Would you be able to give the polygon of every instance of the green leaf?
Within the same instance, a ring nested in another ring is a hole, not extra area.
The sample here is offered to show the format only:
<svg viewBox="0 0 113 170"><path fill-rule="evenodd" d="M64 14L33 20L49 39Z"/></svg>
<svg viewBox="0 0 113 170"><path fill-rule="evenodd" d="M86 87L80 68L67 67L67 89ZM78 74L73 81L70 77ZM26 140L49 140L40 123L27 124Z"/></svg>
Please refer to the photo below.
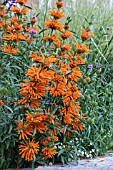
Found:
<svg viewBox="0 0 113 170"><path fill-rule="evenodd" d="M33 136L35 136L37 131L37 127L35 126L33 134Z"/></svg>
<svg viewBox="0 0 113 170"><path fill-rule="evenodd" d="M66 150L62 149L58 152L58 156L59 156L65 152L65 151Z"/></svg>
<svg viewBox="0 0 113 170"><path fill-rule="evenodd" d="M8 134L11 133L11 132L13 128L12 124L10 124Z"/></svg>
<svg viewBox="0 0 113 170"><path fill-rule="evenodd" d="M11 138L11 134L8 134L4 136L3 140L0 141L3 142L7 139L10 138Z"/></svg>

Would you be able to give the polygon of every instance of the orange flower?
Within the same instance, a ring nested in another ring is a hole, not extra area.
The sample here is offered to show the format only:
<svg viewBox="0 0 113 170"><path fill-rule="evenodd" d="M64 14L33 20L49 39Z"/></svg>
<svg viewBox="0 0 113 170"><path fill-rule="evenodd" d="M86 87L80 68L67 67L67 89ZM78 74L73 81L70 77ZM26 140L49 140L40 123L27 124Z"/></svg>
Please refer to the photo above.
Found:
<svg viewBox="0 0 113 170"><path fill-rule="evenodd" d="M27 13L28 12L28 8L24 7L24 9L23 7L21 11L18 7L14 7L14 5L11 9L11 11L18 14L18 15L22 15Z"/></svg>
<svg viewBox="0 0 113 170"><path fill-rule="evenodd" d="M74 69L71 74L67 76L68 81L69 80L78 81L78 80L81 76L81 73L79 69L78 68L74 68Z"/></svg>
<svg viewBox="0 0 113 170"><path fill-rule="evenodd" d="M35 24L36 23L36 19L31 19L30 23L33 24Z"/></svg>
<svg viewBox="0 0 113 170"><path fill-rule="evenodd" d="M61 42L62 41L58 40L58 36L56 34L52 34L48 36L46 36L48 35L44 36L43 41L47 41L54 42L57 47L59 48L61 46Z"/></svg>
<svg viewBox="0 0 113 170"><path fill-rule="evenodd" d="M53 9L49 11L51 16L55 17L53 18L56 19L65 18L65 17L64 13L58 10Z"/></svg>
<svg viewBox="0 0 113 170"><path fill-rule="evenodd" d="M11 22L12 23L17 23L18 19L17 16L15 16L9 19Z"/></svg>
<svg viewBox="0 0 113 170"><path fill-rule="evenodd" d="M0 16L3 17L5 14L5 9L2 9L0 12Z"/></svg>
<svg viewBox="0 0 113 170"><path fill-rule="evenodd" d="M11 53L12 54L16 54L20 51L18 49L14 48L12 48Z"/></svg>
<svg viewBox="0 0 113 170"><path fill-rule="evenodd" d="M85 60L80 56L76 56L76 60L77 64L85 64Z"/></svg>
<svg viewBox="0 0 113 170"><path fill-rule="evenodd" d="M61 49L63 51L70 50L70 45L68 44L66 44L62 46Z"/></svg>
<svg viewBox="0 0 113 170"><path fill-rule="evenodd" d="M30 32L32 30L36 30L34 31L39 32L41 31L36 27L35 26L33 27L29 28L25 31Z"/></svg>
<svg viewBox="0 0 113 170"><path fill-rule="evenodd" d="M69 114L65 114L63 117L64 121L64 123L68 125L72 124L72 115L68 113Z"/></svg>
<svg viewBox="0 0 113 170"><path fill-rule="evenodd" d="M85 83L87 82L88 78L89 77L86 77L83 79Z"/></svg>
<svg viewBox="0 0 113 170"><path fill-rule="evenodd" d="M43 145L46 145L50 142L46 139L42 139L41 142Z"/></svg>
<svg viewBox="0 0 113 170"><path fill-rule="evenodd" d="M3 46L2 48L5 53L10 53L11 51L11 46L9 45L5 45L7 46Z"/></svg>
<svg viewBox="0 0 113 170"><path fill-rule="evenodd" d="M14 23L14 29L19 31L23 31L23 30L22 26L17 23Z"/></svg>
<svg viewBox="0 0 113 170"><path fill-rule="evenodd" d="M19 147L21 157L28 161L31 161L35 159L35 154L38 154L38 150L39 146L38 142L35 142L33 138L31 141L29 139L28 143L21 142L21 146L20 144Z"/></svg>
<svg viewBox="0 0 113 170"><path fill-rule="evenodd" d="M79 54L89 53L89 49L84 45L76 43L73 43L76 48L76 53Z"/></svg>
<svg viewBox="0 0 113 170"><path fill-rule="evenodd" d="M19 3L21 5L25 4L27 1L28 0L16 0L16 3Z"/></svg>
<svg viewBox="0 0 113 170"><path fill-rule="evenodd" d="M4 103L1 99L0 102L0 106L4 104Z"/></svg>
<svg viewBox="0 0 113 170"><path fill-rule="evenodd" d="M42 119L38 113L37 112L33 114L32 114L28 112L26 115L26 120L29 124L30 123L36 124L42 121Z"/></svg>
<svg viewBox="0 0 113 170"><path fill-rule="evenodd" d="M64 25L64 29L68 29L70 27L67 23Z"/></svg>
<svg viewBox="0 0 113 170"><path fill-rule="evenodd" d="M59 8L63 7L64 3L63 5L63 2L58 2L60 1L56 2L57 7Z"/></svg>
<svg viewBox="0 0 113 170"><path fill-rule="evenodd" d="M19 139L19 140L26 139L28 139L28 135L31 136L32 136L33 131L33 127L28 125L29 124L25 124L22 119L22 122L18 122L17 128L16 128L18 131L19 136L20 134Z"/></svg>
<svg viewBox="0 0 113 170"><path fill-rule="evenodd" d="M5 26L5 20L3 19L2 18L0 24L0 28L6 27Z"/></svg>
<svg viewBox="0 0 113 170"><path fill-rule="evenodd" d="M21 40L25 41L26 40L25 36L20 33L19 32L17 36L19 40Z"/></svg>
<svg viewBox="0 0 113 170"><path fill-rule="evenodd" d="M56 148L55 147L49 148L46 147L42 149L42 153L45 158L52 158L52 156L57 154L59 152L54 151Z"/></svg>
<svg viewBox="0 0 113 170"><path fill-rule="evenodd" d="M45 64L47 67L51 67L50 66L51 63L55 63L57 60L55 56L54 55L50 55L47 59L46 57Z"/></svg>
<svg viewBox="0 0 113 170"><path fill-rule="evenodd" d="M84 128L83 124L79 123L76 127L76 130L81 131L85 130L84 129Z"/></svg>
<svg viewBox="0 0 113 170"><path fill-rule="evenodd" d="M53 30L61 30L59 31L63 30L63 26L61 22L57 20L53 19L50 20L45 22L45 26L48 28L51 28Z"/></svg>
<svg viewBox="0 0 113 170"><path fill-rule="evenodd" d="M37 132L41 133L42 134L48 130L48 126L44 124L44 121L40 122L37 124Z"/></svg>
<svg viewBox="0 0 113 170"><path fill-rule="evenodd" d="M66 30L64 32L59 35L63 38L61 39L66 39L72 37L72 33L70 31Z"/></svg>
<svg viewBox="0 0 113 170"><path fill-rule="evenodd" d="M89 37L94 36L94 34L90 32L89 32L87 28L85 28L82 32L81 37L83 41L87 40Z"/></svg>
<svg viewBox="0 0 113 170"><path fill-rule="evenodd" d="M16 48L13 48L9 45L5 45L7 46L3 46L2 48L5 53L16 54L20 51Z"/></svg>
<svg viewBox="0 0 113 170"><path fill-rule="evenodd" d="M56 34L52 34L48 36L46 35L44 36L43 41L50 41L51 42L56 41L57 38L58 40L58 36Z"/></svg>
<svg viewBox="0 0 113 170"><path fill-rule="evenodd" d="M14 36L12 33L8 33L10 34L4 34L2 38L2 39L7 41L12 40L13 40Z"/></svg>

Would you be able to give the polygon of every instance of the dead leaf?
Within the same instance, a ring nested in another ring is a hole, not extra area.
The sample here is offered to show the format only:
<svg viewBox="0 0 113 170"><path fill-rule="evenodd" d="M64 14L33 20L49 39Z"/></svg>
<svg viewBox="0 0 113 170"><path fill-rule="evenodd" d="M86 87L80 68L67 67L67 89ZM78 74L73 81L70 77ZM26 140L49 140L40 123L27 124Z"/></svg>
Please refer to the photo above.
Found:
<svg viewBox="0 0 113 170"><path fill-rule="evenodd" d="M91 162L93 160L83 160L86 162Z"/></svg>
<svg viewBox="0 0 113 170"><path fill-rule="evenodd" d="M104 160L100 160L100 162L104 162Z"/></svg>
<svg viewBox="0 0 113 170"><path fill-rule="evenodd" d="M102 156L98 156L98 158L104 158L106 156L104 155Z"/></svg>

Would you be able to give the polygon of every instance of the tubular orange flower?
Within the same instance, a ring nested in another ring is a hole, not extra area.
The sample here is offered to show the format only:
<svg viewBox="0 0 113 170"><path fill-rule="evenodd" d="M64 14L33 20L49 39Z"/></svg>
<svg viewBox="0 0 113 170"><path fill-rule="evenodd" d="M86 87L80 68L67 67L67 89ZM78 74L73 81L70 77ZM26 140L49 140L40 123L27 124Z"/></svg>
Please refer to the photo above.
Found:
<svg viewBox="0 0 113 170"><path fill-rule="evenodd" d="M2 9L0 12L0 16L3 17L5 13L5 9Z"/></svg>
<svg viewBox="0 0 113 170"><path fill-rule="evenodd" d="M65 30L69 28L70 26L66 23L64 26L64 28Z"/></svg>
<svg viewBox="0 0 113 170"><path fill-rule="evenodd" d="M74 68L74 69L71 74L67 76L67 77L68 80L72 80L76 82L76 80L77 82L80 77L81 77L81 73L79 69L78 68Z"/></svg>
<svg viewBox="0 0 113 170"><path fill-rule="evenodd" d="M58 2L60 1L56 2L57 7L59 8L63 7L64 3L63 5L63 2Z"/></svg>
<svg viewBox="0 0 113 170"><path fill-rule="evenodd" d="M42 149L42 153L45 158L52 158L52 156L57 154L59 152L54 151L56 148L55 147L49 148L46 147Z"/></svg>
<svg viewBox="0 0 113 170"><path fill-rule="evenodd" d="M38 150L39 146L38 142L35 142L33 138L31 141L29 139L28 143L21 142L21 146L20 144L19 147L21 157L28 161L31 161L35 159L35 154L38 154Z"/></svg>
<svg viewBox="0 0 113 170"><path fill-rule="evenodd" d="M19 31L23 31L23 30L22 26L17 23L14 23L14 29Z"/></svg>
<svg viewBox="0 0 113 170"><path fill-rule="evenodd" d="M41 135L42 134L48 130L48 126L44 124L44 120L43 122L39 122L37 125L37 133L38 131Z"/></svg>
<svg viewBox="0 0 113 170"><path fill-rule="evenodd" d="M56 34L52 34L48 36L46 36L48 35L44 36L43 41L47 41L54 42L57 47L59 48L61 46L61 42L62 41L58 40L58 36Z"/></svg>
<svg viewBox="0 0 113 170"><path fill-rule="evenodd" d="M0 102L0 106L4 104L4 103L1 99Z"/></svg>
<svg viewBox="0 0 113 170"><path fill-rule="evenodd" d="M25 41L26 40L25 36L20 33L18 33L17 36L19 40L21 40Z"/></svg>
<svg viewBox="0 0 113 170"><path fill-rule="evenodd" d="M16 128L18 131L19 136L20 134L19 139L19 140L26 139L28 139L28 136L32 136L33 131L33 127L28 125L29 124L25 124L22 119L22 122L18 122L17 128Z"/></svg>
<svg viewBox="0 0 113 170"><path fill-rule="evenodd" d="M5 45L7 46L3 46L2 48L5 53L16 54L20 51L16 48L13 48L9 45Z"/></svg>
<svg viewBox="0 0 113 170"><path fill-rule="evenodd" d="M65 18L65 17L64 13L58 10L53 9L49 11L51 16L55 17L53 18L56 19Z"/></svg>
<svg viewBox="0 0 113 170"><path fill-rule="evenodd" d="M3 28L5 25L5 20L3 19L1 19L0 26L0 28Z"/></svg>
<svg viewBox="0 0 113 170"><path fill-rule="evenodd" d="M76 48L76 53L79 54L89 53L89 49L84 45L76 43L73 43Z"/></svg>
<svg viewBox="0 0 113 170"><path fill-rule="evenodd" d="M90 37L95 35L87 30L89 29L87 28L85 28L82 32L81 37L84 42L86 40Z"/></svg>
<svg viewBox="0 0 113 170"><path fill-rule="evenodd" d="M36 124L42 121L42 119L38 113L34 113L34 115L28 112L26 115L26 120L29 124L30 123Z"/></svg>
<svg viewBox="0 0 113 170"><path fill-rule="evenodd" d="M63 38L61 39L66 39L72 37L72 33L70 31L66 30L64 32L59 35Z"/></svg>
<svg viewBox="0 0 113 170"><path fill-rule="evenodd" d="M10 22L13 23L17 23L18 20L17 16L14 16L8 20L12 21Z"/></svg>
<svg viewBox="0 0 113 170"><path fill-rule="evenodd" d="M18 53L20 51L16 48L12 48L11 53L12 55L13 53L13 55Z"/></svg>
<svg viewBox="0 0 113 170"><path fill-rule="evenodd" d="M36 19L31 19L30 23L33 24L35 24L36 23Z"/></svg>
<svg viewBox="0 0 113 170"><path fill-rule="evenodd" d="M53 30L58 30L62 31L63 30L63 26L61 22L57 20L53 19L50 20L45 22L45 26L48 28L51 28Z"/></svg>
<svg viewBox="0 0 113 170"><path fill-rule="evenodd" d="M37 33L41 31L36 27L35 26L30 28L29 28L25 31L30 32L31 30L35 30Z"/></svg>
<svg viewBox="0 0 113 170"><path fill-rule="evenodd" d="M28 8L24 7L23 7L21 11L18 7L14 7L14 5L11 9L11 11L18 14L18 15L22 15L27 13L28 12Z"/></svg>
<svg viewBox="0 0 113 170"><path fill-rule="evenodd" d="M66 44L62 46L61 49L63 51L70 50L70 45L68 44Z"/></svg>
<svg viewBox="0 0 113 170"><path fill-rule="evenodd" d="M12 33L8 33L10 34L4 34L2 38L2 39L7 41L12 40L13 40L14 36Z"/></svg>
<svg viewBox="0 0 113 170"><path fill-rule="evenodd" d="M16 0L16 3L19 3L21 5L25 4L27 1L28 0Z"/></svg>
<svg viewBox="0 0 113 170"><path fill-rule="evenodd" d="M57 38L58 40L58 36L56 34L52 34L48 36L46 34L43 39L45 41L52 41L50 42L56 41Z"/></svg>
<svg viewBox="0 0 113 170"><path fill-rule="evenodd" d="M7 46L3 46L2 48L5 53L10 53L11 51L11 46L9 45L5 45Z"/></svg>
<svg viewBox="0 0 113 170"><path fill-rule="evenodd" d="M76 56L76 60L77 64L85 64L85 60L80 56Z"/></svg>

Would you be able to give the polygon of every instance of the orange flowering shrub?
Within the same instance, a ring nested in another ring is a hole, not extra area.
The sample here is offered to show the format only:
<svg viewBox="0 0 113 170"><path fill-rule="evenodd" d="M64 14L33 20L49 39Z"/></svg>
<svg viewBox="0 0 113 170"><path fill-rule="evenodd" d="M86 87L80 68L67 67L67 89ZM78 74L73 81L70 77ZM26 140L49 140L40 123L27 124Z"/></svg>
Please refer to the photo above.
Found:
<svg viewBox="0 0 113 170"><path fill-rule="evenodd" d="M44 23L46 28L50 32L47 36L44 32L44 36L37 51L32 50L29 57L32 59L32 63L30 67L26 72L26 77L20 85L21 86L20 93L23 97L18 102L18 104L22 104L26 109L25 118L19 121L17 128L19 136L19 140L21 140L19 147L21 157L29 161L41 162L49 163L50 159L53 162L60 161L64 163L68 161L68 158L74 159L75 155L73 145L70 141L74 140L76 135L77 131L81 132L84 128L83 124L81 123L82 117L80 114L80 104L78 100L81 92L78 87L77 82L82 76L79 66L85 63L84 59L81 57L85 53L89 53L89 49L85 46L76 42L69 44L68 39L73 37L73 35L69 29L69 23L68 19L63 26L62 22L58 20L66 17L62 11L63 2L59 1L56 3L57 9L53 9L48 12L51 18ZM29 145L29 143L32 139L32 141ZM26 141L26 144L23 142Z"/></svg>
<svg viewBox="0 0 113 170"><path fill-rule="evenodd" d="M15 110L15 105L20 107L19 113L16 118L17 127L15 128L19 137L18 147L21 158L29 162L38 163L43 162L43 164L49 164L50 160L53 164L58 161L65 163L70 159L74 159L76 154L75 150L74 141L76 134L83 130L84 126L82 123L82 117L80 113L80 105L79 100L81 93L78 86L78 82L82 75L79 65L86 64L82 56L85 53L90 53L89 49L84 45L77 42L69 43L69 38L74 39L72 32L70 31L69 20L62 11L63 2L60 0L56 3L56 8L49 11L50 18L44 24L46 29L41 32L36 26L36 18L34 15L30 21L31 22L27 22L27 16L28 8L24 6L27 0L16 0L14 5L13 3L8 9L0 5L0 28L2 31L2 43L0 47L2 54L10 59L16 61L17 66L16 67L23 71L26 69L25 78L20 72L13 82L10 80L12 84L19 83L21 87L19 91L20 99L16 98L16 102L10 100L8 104L11 105L11 111ZM94 36L90 33L82 32L81 39L87 40L89 36ZM4 103L1 98L0 103L1 107ZM63 25L60 19L65 20ZM24 62L25 67L20 68ZM10 79L6 75L6 79ZM40 35L43 31L43 36ZM39 39L35 39L39 36ZM39 40L41 40L39 44Z"/></svg>

